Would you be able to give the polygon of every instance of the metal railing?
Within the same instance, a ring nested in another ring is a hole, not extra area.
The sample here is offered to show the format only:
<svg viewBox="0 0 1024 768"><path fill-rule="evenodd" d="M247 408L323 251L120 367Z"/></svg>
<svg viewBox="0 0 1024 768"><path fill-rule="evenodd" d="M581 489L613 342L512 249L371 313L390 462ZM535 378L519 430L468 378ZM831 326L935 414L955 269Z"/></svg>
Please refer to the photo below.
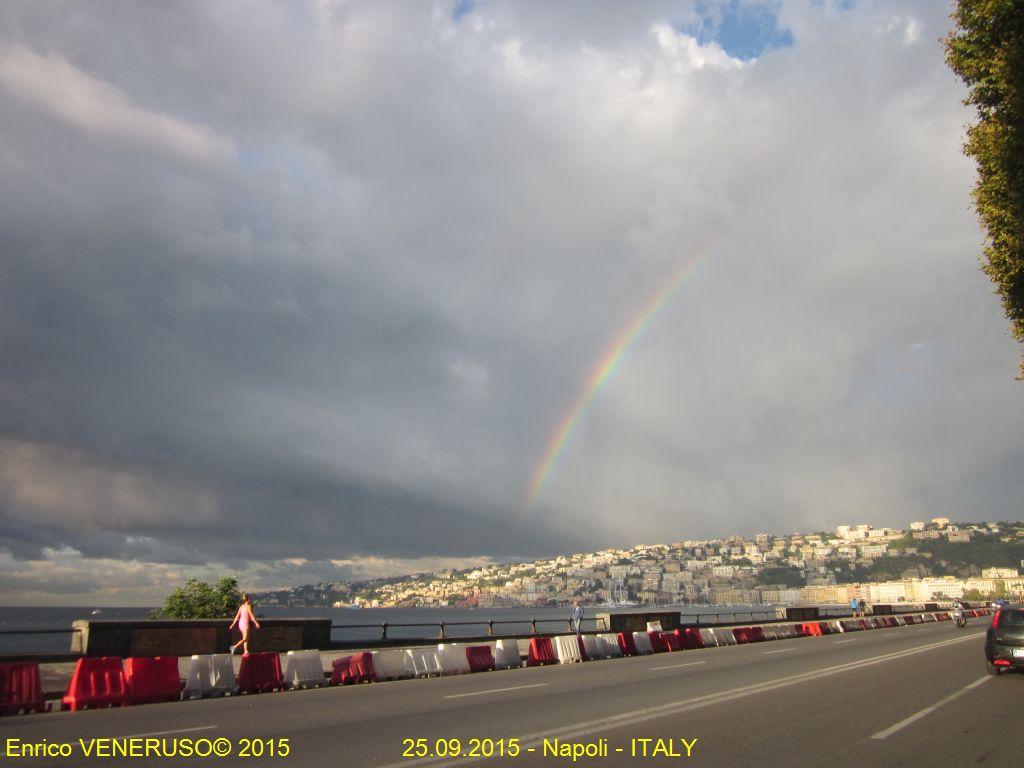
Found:
<svg viewBox="0 0 1024 768"><path fill-rule="evenodd" d="M487 627L487 636L494 637L503 637L495 632L495 627L501 625L530 625L530 634L542 634L537 625L546 624L554 624L566 627L569 632L575 632L572 619L531 619L505 620L458 621L446 621L415 623L398 623L384 622L377 624L331 624L332 631L336 629L376 629L380 631L380 640L389 640L388 633L389 629L402 628L416 628L431 627L437 630L437 638L442 640L459 635L446 635L446 628L453 627L472 626ZM581 621L585 624L589 622L595 625L595 632L608 628L601 619L584 617Z"/></svg>

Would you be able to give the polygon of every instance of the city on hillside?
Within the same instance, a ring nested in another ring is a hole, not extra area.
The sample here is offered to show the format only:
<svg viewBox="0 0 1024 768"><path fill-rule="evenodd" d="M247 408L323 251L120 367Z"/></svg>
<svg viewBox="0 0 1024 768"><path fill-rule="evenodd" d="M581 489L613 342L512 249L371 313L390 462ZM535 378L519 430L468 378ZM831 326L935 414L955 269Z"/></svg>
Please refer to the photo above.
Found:
<svg viewBox="0 0 1024 768"><path fill-rule="evenodd" d="M873 603L917 602L957 598L983 600L1001 597L1024 599L1024 522L955 523L944 517L913 524L906 530L859 525L839 526L834 533L797 533L781 536L768 535L648 545L563 556L534 562L497 564L460 571L453 570L363 581L308 585L257 594L256 599L263 606L314 607L507 607L564 605L575 599L589 605L747 605L844 604L854 597Z"/></svg>

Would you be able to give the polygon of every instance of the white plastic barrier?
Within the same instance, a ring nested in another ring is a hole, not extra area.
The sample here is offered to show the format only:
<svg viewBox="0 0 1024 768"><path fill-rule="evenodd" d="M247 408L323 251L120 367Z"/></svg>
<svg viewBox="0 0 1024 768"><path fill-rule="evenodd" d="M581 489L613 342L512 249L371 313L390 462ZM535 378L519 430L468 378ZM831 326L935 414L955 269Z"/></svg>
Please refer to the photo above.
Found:
<svg viewBox="0 0 1024 768"><path fill-rule="evenodd" d="M285 658L285 665L283 675L286 686L292 688L320 687L327 684L319 651L315 650L288 651Z"/></svg>
<svg viewBox="0 0 1024 768"><path fill-rule="evenodd" d="M414 677L423 677L444 674L443 670L436 651L431 648L417 648L404 651L406 668Z"/></svg>
<svg viewBox="0 0 1024 768"><path fill-rule="evenodd" d="M732 630L727 628L715 628L713 631L718 641L717 645L737 645L736 640Z"/></svg>
<svg viewBox="0 0 1024 768"><path fill-rule="evenodd" d="M659 632L663 631L661 622L660 621L648 622L646 626L648 632Z"/></svg>
<svg viewBox="0 0 1024 768"><path fill-rule="evenodd" d="M613 633L602 633L597 636L603 653L607 657L612 658L621 657L622 653L618 641L617 635Z"/></svg>
<svg viewBox="0 0 1024 768"><path fill-rule="evenodd" d="M191 655L184 693L184 698L196 698L229 694L238 690L230 654L214 654L210 655Z"/></svg>
<svg viewBox="0 0 1024 768"><path fill-rule="evenodd" d="M935 622L936 618L934 614L930 613L921 615L925 622Z"/></svg>
<svg viewBox="0 0 1024 768"><path fill-rule="evenodd" d="M705 647L716 647L720 644L713 630L709 628L700 628L699 632Z"/></svg>
<svg viewBox="0 0 1024 768"><path fill-rule="evenodd" d="M596 635L583 635L583 643L587 658L591 660L596 659L606 658L607 654L605 652L599 637Z"/></svg>
<svg viewBox="0 0 1024 768"><path fill-rule="evenodd" d="M556 654L561 664L573 663L582 661L579 649L579 644L576 635L560 635L552 638Z"/></svg>
<svg viewBox="0 0 1024 768"><path fill-rule="evenodd" d="M437 656L444 674L463 674L471 672L467 657L465 648L465 644L455 643L442 643L437 645Z"/></svg>
<svg viewBox="0 0 1024 768"><path fill-rule="evenodd" d="M633 632L634 643L639 654L649 654L653 653L653 648L649 637L646 632Z"/></svg>
<svg viewBox="0 0 1024 768"><path fill-rule="evenodd" d="M373 666L376 680L380 681L401 679L414 676L414 672L407 666L405 650L392 649L372 652Z"/></svg>
<svg viewBox="0 0 1024 768"><path fill-rule="evenodd" d="M905 618L901 616L897 616L896 619L896 625L899 626L906 626L906 622Z"/></svg>
<svg viewBox="0 0 1024 768"><path fill-rule="evenodd" d="M496 641L494 650L495 669L508 669L521 667L523 662L520 653L518 644L516 640L503 639Z"/></svg>
<svg viewBox="0 0 1024 768"><path fill-rule="evenodd" d="M844 631L841 622L838 620L833 620L827 622L832 629L834 633L840 633Z"/></svg>

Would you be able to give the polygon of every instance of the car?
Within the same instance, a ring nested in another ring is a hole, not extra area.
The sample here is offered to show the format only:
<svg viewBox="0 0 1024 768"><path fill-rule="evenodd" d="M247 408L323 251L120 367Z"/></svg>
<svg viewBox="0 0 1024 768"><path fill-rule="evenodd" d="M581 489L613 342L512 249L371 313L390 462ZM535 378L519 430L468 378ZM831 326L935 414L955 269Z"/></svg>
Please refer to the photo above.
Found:
<svg viewBox="0 0 1024 768"><path fill-rule="evenodd" d="M996 611L986 634L985 651L989 675L998 675L1005 670L1024 670L1024 604L1006 604Z"/></svg>

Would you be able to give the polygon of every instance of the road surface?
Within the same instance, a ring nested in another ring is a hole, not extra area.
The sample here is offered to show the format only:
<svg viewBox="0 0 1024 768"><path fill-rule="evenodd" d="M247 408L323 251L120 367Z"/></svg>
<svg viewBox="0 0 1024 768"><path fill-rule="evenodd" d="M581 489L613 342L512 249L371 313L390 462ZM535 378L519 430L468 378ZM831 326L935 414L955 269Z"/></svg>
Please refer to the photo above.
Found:
<svg viewBox="0 0 1024 768"><path fill-rule="evenodd" d="M874 766L984 766L1014 768L1024 765L1024 675L986 676L982 649L986 620L974 620L963 630L947 622L561 666L125 708L2 718L0 752L25 744L71 745L71 758L0 757L1 765L248 765L443 768L466 765L559 768L565 766L771 766L820 765L835 768ZM141 751L148 737L165 749L191 741L202 752L215 742L230 756L183 760L157 757L110 758L111 739L126 737ZM588 749L596 756L573 759L572 750ZM262 759L239 755L262 749Z"/></svg>

